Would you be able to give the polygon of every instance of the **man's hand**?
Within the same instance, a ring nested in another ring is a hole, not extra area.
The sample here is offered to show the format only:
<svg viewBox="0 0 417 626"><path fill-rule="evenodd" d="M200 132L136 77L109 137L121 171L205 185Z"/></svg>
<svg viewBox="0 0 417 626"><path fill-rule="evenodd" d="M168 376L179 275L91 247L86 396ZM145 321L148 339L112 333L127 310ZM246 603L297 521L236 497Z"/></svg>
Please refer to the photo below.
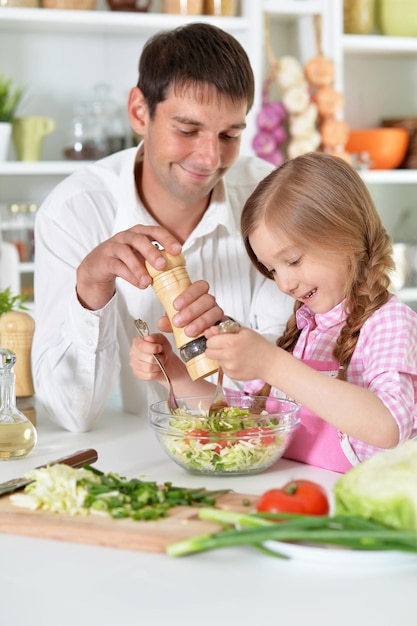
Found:
<svg viewBox="0 0 417 626"><path fill-rule="evenodd" d="M166 264L166 260L158 249L152 242L157 241L166 251L175 256L181 252L181 245L170 233L160 226L150 226L136 225L130 229L120 232L96 247L86 256L77 269L77 295L82 305L91 310L98 310L104 307L115 294L115 281L118 276L141 289L145 289L151 284L152 280L145 266L145 260L158 270L163 270Z"/></svg>
<svg viewBox="0 0 417 626"><path fill-rule="evenodd" d="M207 282L203 280L199 280L192 284L181 294L174 300L173 305L178 312L172 317L173 324L178 327L183 327L186 334L190 338L200 336L209 328L218 322L224 320L224 312L217 303L214 297L209 293L209 286ZM167 316L163 316L158 323L158 329L164 332L172 332L172 328Z"/></svg>

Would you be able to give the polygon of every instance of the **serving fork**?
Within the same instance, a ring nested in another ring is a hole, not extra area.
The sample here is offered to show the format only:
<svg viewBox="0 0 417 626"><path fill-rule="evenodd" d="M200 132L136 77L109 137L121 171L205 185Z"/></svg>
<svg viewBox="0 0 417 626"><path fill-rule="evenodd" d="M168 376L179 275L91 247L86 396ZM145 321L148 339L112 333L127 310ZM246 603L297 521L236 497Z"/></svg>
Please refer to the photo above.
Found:
<svg viewBox="0 0 417 626"><path fill-rule="evenodd" d="M214 415L221 409L229 406L226 398L223 391L223 377L224 373L222 368L219 365L218 372L217 384L213 400L209 408L209 416ZM240 327L239 323L233 320L229 319L219 324L219 333L237 333Z"/></svg>

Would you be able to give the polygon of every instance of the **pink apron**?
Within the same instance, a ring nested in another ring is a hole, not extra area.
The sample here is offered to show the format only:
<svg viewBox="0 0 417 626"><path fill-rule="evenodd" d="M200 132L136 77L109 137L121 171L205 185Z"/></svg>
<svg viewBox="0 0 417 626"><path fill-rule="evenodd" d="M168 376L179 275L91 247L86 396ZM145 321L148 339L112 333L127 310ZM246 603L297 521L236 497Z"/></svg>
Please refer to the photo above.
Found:
<svg viewBox="0 0 417 626"><path fill-rule="evenodd" d="M301 423L295 433L293 440L283 457L341 473L345 472L353 466L346 457L341 446L341 440L347 436L306 408L302 406L300 411ZM315 369L333 377L337 376L338 362L330 362L303 360L304 363Z"/></svg>

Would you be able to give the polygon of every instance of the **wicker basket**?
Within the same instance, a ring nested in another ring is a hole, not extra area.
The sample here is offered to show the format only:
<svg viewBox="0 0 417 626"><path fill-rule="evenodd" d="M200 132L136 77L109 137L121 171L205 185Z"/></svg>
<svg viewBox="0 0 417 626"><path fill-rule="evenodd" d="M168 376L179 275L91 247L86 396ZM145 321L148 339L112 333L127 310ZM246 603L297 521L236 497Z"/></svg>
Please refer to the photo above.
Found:
<svg viewBox="0 0 417 626"><path fill-rule="evenodd" d="M43 8L50 9L79 10L94 10L95 8L96 0L41 0L41 5Z"/></svg>

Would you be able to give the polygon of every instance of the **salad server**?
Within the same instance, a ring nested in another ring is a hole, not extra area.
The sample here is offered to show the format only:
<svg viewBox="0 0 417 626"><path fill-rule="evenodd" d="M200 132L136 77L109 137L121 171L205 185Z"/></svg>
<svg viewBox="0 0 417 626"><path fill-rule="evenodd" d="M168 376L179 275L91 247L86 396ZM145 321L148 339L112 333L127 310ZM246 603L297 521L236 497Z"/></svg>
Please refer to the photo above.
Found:
<svg viewBox="0 0 417 626"><path fill-rule="evenodd" d="M217 384L214 397L210 406L209 411L210 416L214 415L221 409L229 406L223 391L223 370L219 365L218 371L218 375ZM229 319L219 324L219 333L237 333L240 327L239 323L234 320Z"/></svg>

